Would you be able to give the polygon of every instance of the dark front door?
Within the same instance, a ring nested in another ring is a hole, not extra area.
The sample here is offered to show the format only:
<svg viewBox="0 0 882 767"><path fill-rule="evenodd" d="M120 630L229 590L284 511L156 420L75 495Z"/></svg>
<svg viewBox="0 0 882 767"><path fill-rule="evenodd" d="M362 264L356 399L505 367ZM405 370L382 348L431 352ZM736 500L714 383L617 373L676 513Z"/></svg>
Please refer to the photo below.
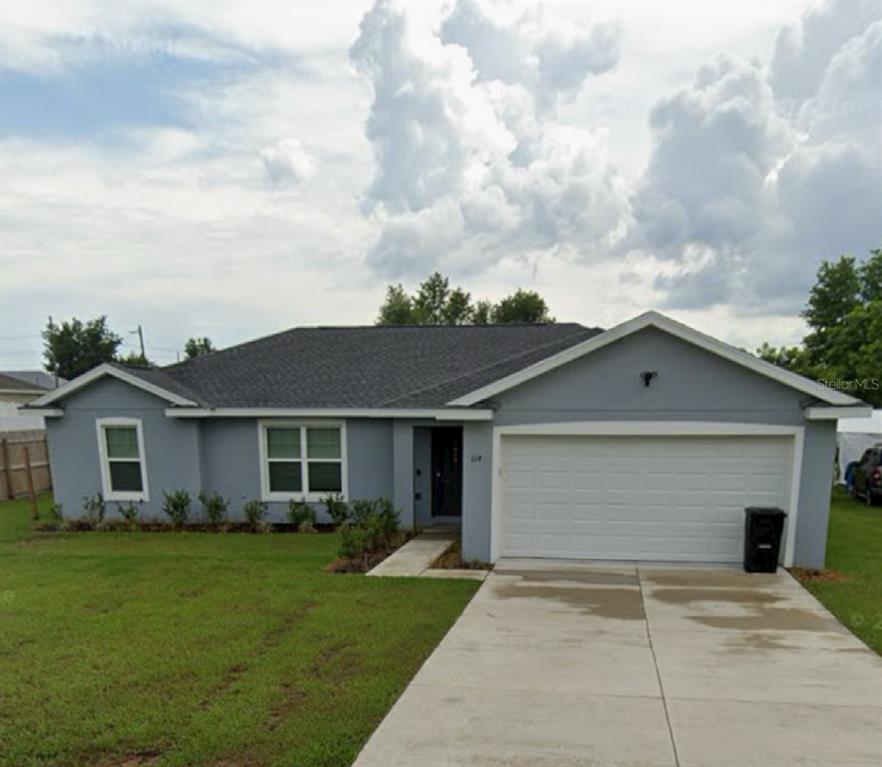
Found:
<svg viewBox="0 0 882 767"><path fill-rule="evenodd" d="M462 429L458 427L432 428L431 458L432 462L432 516L461 516L462 510Z"/></svg>

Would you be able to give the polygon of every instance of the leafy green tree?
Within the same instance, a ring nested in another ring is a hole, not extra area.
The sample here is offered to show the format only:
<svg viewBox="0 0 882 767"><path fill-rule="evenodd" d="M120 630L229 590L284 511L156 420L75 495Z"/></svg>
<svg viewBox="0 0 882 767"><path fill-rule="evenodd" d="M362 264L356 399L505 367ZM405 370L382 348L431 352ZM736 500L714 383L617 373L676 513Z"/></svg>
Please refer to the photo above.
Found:
<svg viewBox="0 0 882 767"><path fill-rule="evenodd" d="M473 311L470 294L457 287L449 293L447 300L442 310L442 316L444 324L451 325L459 325L468 324L472 321Z"/></svg>
<svg viewBox="0 0 882 767"><path fill-rule="evenodd" d="M211 341L208 337L191 337L186 341L184 349L185 358L189 360L197 357L206 355L216 351Z"/></svg>
<svg viewBox="0 0 882 767"><path fill-rule="evenodd" d="M856 267L854 257L843 256L836 262L824 262L819 269L815 285L811 289L807 305L802 315L812 331L803 341L810 364L820 364L831 359L837 352L838 347L834 342L836 331L842 324L850 312L860 304L860 293L861 283L859 271Z"/></svg>
<svg viewBox="0 0 882 767"><path fill-rule="evenodd" d="M475 304L472 314L472 323L476 325L486 325L491 323L494 307L491 301L487 300L478 300Z"/></svg>
<svg viewBox="0 0 882 767"><path fill-rule="evenodd" d="M803 315L811 329L800 347L778 349L765 344L756 352L761 358L816 380L853 382L848 392L876 407L882 406L882 271L882 249L875 249L863 264L858 264L852 256L842 256L837 262L824 262L820 268Z"/></svg>
<svg viewBox="0 0 882 767"><path fill-rule="evenodd" d="M496 305L486 299L472 303L471 295L460 287L450 288L449 279L436 271L420 284L415 295L411 297L400 284L388 286L385 299L380 308L376 325L403 325L412 324L447 325L555 322L549 315L547 304L538 293L519 289Z"/></svg>
<svg viewBox="0 0 882 767"><path fill-rule="evenodd" d="M57 324L50 317L42 336L44 340L44 357L46 370L60 377L71 379L102 363L114 360L118 348L123 340L107 327L106 315L84 322L76 318Z"/></svg>
<svg viewBox="0 0 882 767"><path fill-rule="evenodd" d="M869 302L882 300L882 248L871 251L870 256L860 269L859 273L861 285L860 290L861 296L864 301Z"/></svg>
<svg viewBox="0 0 882 767"><path fill-rule="evenodd" d="M518 323L542 323L555 322L550 316L546 303L537 292L518 289L515 293L501 300L494 309L492 317L495 324Z"/></svg>
<svg viewBox="0 0 882 767"><path fill-rule="evenodd" d="M419 323L434 325L445 324L445 311L450 293L449 280L438 272L435 272L423 282L419 286L416 296L413 301Z"/></svg>
<svg viewBox="0 0 882 767"><path fill-rule="evenodd" d="M153 367L154 363L137 351L130 351L125 355L117 357L117 361L123 364L136 367Z"/></svg>
<svg viewBox="0 0 882 767"><path fill-rule="evenodd" d="M804 371L808 366L805 357L805 351L798 347L775 347L766 342L756 351L756 355L765 361L796 371Z"/></svg>
<svg viewBox="0 0 882 767"><path fill-rule="evenodd" d="M417 324L416 315L411 297L407 294L402 285L388 285L385 300L380 309L376 325L402 325Z"/></svg>

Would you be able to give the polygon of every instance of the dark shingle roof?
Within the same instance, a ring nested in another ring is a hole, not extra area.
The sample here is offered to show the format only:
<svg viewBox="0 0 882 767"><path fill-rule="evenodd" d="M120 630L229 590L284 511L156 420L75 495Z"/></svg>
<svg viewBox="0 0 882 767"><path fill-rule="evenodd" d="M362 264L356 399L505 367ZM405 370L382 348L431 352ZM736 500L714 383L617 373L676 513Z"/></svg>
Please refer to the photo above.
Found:
<svg viewBox="0 0 882 767"><path fill-rule="evenodd" d="M45 388L33 382L28 382L16 377L8 375L4 373L0 373L0 389L28 392L42 390Z"/></svg>
<svg viewBox="0 0 882 767"><path fill-rule="evenodd" d="M176 378L168 373L162 368L151 368L129 365L111 361L110 365L135 376L150 384L157 386L171 393L195 402L200 405L209 406L209 402L200 396L199 392L188 387Z"/></svg>
<svg viewBox="0 0 882 767"><path fill-rule="evenodd" d="M2 371L3 376L11 377L33 385L32 388L41 389L52 390L65 383L66 379L60 377L42 370L10 371Z"/></svg>
<svg viewBox="0 0 882 767"><path fill-rule="evenodd" d="M348 408L433 408L602 332L572 322L541 325L341 327L297 328L160 369L125 368L150 382L209 407Z"/></svg>

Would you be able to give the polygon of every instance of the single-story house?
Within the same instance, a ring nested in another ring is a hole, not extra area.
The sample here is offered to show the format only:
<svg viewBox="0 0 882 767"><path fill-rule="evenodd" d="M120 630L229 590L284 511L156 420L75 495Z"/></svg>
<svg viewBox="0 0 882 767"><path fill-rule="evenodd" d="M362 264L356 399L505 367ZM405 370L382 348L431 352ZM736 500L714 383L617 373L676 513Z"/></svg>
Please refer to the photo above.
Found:
<svg viewBox="0 0 882 767"><path fill-rule="evenodd" d="M280 521L290 498L317 502L330 491L349 498L392 497L405 525L460 524L464 557L493 561L501 556L721 562L741 561L745 506L776 506L788 511L781 561L786 565L823 566L838 417L866 415L870 409L859 400L774 366L657 313L649 312L606 331L567 323L540 325L297 328L163 368L143 369L103 364L32 403L46 417L56 496L68 515L80 515L83 497L100 491L109 502L141 501L144 516L161 516L163 490L215 491L229 498L237 515L246 499L261 498Z"/></svg>
<svg viewBox="0 0 882 767"><path fill-rule="evenodd" d="M21 411L21 406L31 402L56 387L52 385L53 377L45 372L38 376L32 371L9 372L0 370L0 432L16 432L44 429L44 420L40 415Z"/></svg>

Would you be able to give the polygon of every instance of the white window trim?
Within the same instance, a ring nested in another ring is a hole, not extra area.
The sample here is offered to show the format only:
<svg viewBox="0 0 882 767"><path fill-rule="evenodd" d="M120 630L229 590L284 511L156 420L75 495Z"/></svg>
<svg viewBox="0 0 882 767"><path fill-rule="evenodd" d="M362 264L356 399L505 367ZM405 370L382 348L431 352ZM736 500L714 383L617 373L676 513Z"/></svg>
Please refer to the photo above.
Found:
<svg viewBox="0 0 882 767"><path fill-rule="evenodd" d="M595 422L568 422L493 427L492 450L491 504L491 562L496 562L502 554L502 475L504 458L502 440L507 435L651 436L780 436L792 438L791 469L787 512L781 561L784 567L793 567L803 459L805 428L798 427L733 422L657 421L599 421Z"/></svg>
<svg viewBox="0 0 882 767"><path fill-rule="evenodd" d="M96 419L96 430L97 434L101 475L104 499L108 501L122 501L149 502L149 496L148 479L142 421L136 418L114 417ZM132 427L136 429L142 484L142 491L138 492L126 491L116 491L112 490L109 462L105 432L105 427L118 427L116 426Z"/></svg>
<svg viewBox="0 0 882 767"><path fill-rule="evenodd" d="M310 459L314 462L341 463L341 493L344 498L348 498L348 467L346 421L324 421L277 419L263 419L258 421L258 440L260 467L260 478L261 500L265 502L298 500L317 502L328 495L328 491L310 492L308 481L308 464L310 460L307 455L308 449L305 430L309 428L336 428L340 430L340 439L341 447L339 459ZM266 434L268 428L296 428L300 429L301 449L301 465L302 491L298 493L286 492L271 492L269 481L269 462Z"/></svg>

